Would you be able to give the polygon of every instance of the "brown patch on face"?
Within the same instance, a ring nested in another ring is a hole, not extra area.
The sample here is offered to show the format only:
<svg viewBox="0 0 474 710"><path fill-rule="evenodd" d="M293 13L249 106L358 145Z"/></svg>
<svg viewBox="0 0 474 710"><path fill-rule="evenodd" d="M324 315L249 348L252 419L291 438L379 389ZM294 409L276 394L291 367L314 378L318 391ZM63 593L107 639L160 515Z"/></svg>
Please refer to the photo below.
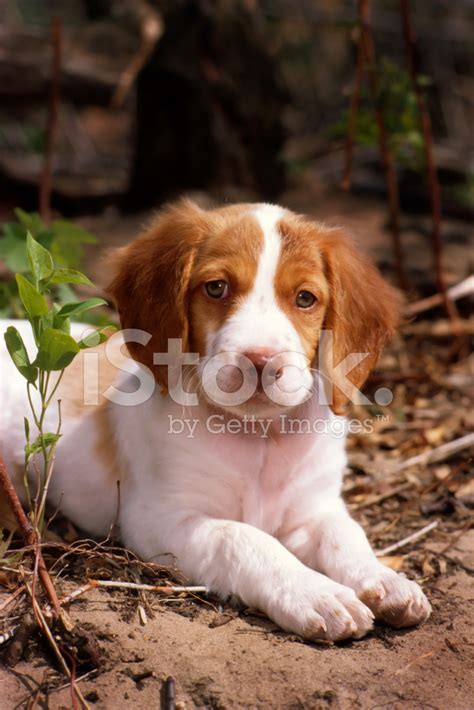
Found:
<svg viewBox="0 0 474 710"><path fill-rule="evenodd" d="M367 257L358 250L352 241L342 230L329 228L291 215L280 222L279 226L283 241L281 261L276 280L276 288L281 307L285 309L301 336L309 357L313 360L318 348L321 328L332 331L333 343L333 362L325 365L329 373L351 353L370 353L367 357L346 376L356 389L362 386L373 368L387 339L392 335L399 321L401 306L401 295L385 281ZM293 308L295 292L300 289L309 290L318 297L318 301L310 310ZM332 408L335 413L343 413L347 398L341 388L342 382L336 379L331 382Z"/></svg>
<svg viewBox="0 0 474 710"><path fill-rule="evenodd" d="M157 381L167 389L167 368L153 364L153 354L167 352L169 338L182 338L183 352L205 352L205 336L210 329L217 328L237 306L241 296L249 290L255 274L263 237L257 223L249 216L244 216L251 206L238 205L206 211L188 200L183 200L163 210L149 230L128 246L118 251L113 264L115 276L109 288L119 311L122 327L141 329L152 336L147 344L128 343L130 354L152 371ZM225 278L230 280L231 292L227 302L213 301L200 290L204 281Z"/></svg>
<svg viewBox="0 0 474 710"><path fill-rule="evenodd" d="M314 227L295 216L289 215L279 222L278 228L282 238L281 254L275 280L275 287L278 303L291 321L301 339L306 355L312 364L316 354L319 338L329 298L329 286L325 273L322 255L314 238ZM318 298L314 305L306 309L298 307L296 300L299 291L308 291Z"/></svg>
<svg viewBox="0 0 474 710"><path fill-rule="evenodd" d="M206 239L200 246L195 260L190 283L190 298L191 342L193 350L203 355L206 353L206 336L210 333L216 332L223 324L238 308L242 300L252 288L257 271L259 257L263 247L263 235L257 221L251 216L245 213L248 207L242 204L211 212L213 221ZM205 292L205 283L214 280L225 280L229 286L229 295L221 299L213 299Z"/></svg>

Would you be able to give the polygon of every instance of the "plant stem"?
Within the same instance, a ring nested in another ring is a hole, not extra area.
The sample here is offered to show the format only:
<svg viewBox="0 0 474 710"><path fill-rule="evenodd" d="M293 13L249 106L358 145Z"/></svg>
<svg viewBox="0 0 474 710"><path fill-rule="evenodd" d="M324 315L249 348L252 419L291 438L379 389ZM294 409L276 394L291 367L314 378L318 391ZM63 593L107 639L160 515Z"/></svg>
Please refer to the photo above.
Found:
<svg viewBox="0 0 474 710"><path fill-rule="evenodd" d="M49 101L46 148L40 182L39 199L39 209L42 219L48 224L51 216L51 184L53 152L56 141L60 95L60 75L62 44L62 26L59 17L54 17L52 22L51 33L52 58L51 63L51 85Z"/></svg>
<svg viewBox="0 0 474 710"><path fill-rule="evenodd" d="M11 480L3 457L0 454L0 486L3 490L12 511L18 523L19 528L26 546L30 546L36 550L38 555L38 575L52 606L53 613L55 617L59 617L60 613L60 607L58 598L53 583L45 565L41 550L37 549L38 543L38 536L31 522L25 513Z"/></svg>
<svg viewBox="0 0 474 710"><path fill-rule="evenodd" d="M345 147L345 166L341 184L343 189L347 191L350 189L352 173L352 163L354 143L354 139L356 131L358 110L360 98L365 58L364 45L362 28L360 25L357 52L357 60L353 91L350 104L347 133Z"/></svg>
<svg viewBox="0 0 474 710"><path fill-rule="evenodd" d="M433 138L431 121L422 89L418 80L418 74L416 56L416 36L411 20L410 13L409 0L400 0L400 8L405 42L411 79L419 110L421 126L424 142L424 149L432 213L432 240L435 272L438 290L442 294L444 307L449 318L456 324L459 320L459 316L456 306L450 298L447 289L443 265L443 246L441 232L441 198L439 181L433 153Z"/></svg>
<svg viewBox="0 0 474 710"><path fill-rule="evenodd" d="M403 290L407 290L407 284L404 267L400 235L400 214L398 186L396 173L385 123L384 111L379 98L374 42L369 21L370 13L369 0L359 0L358 4L359 18L361 30L361 41L363 45L368 70L369 88L372 101L374 105L375 119L377 125L380 151L384 168L389 204L390 225L392 236L393 249L395 260L395 268L399 285Z"/></svg>

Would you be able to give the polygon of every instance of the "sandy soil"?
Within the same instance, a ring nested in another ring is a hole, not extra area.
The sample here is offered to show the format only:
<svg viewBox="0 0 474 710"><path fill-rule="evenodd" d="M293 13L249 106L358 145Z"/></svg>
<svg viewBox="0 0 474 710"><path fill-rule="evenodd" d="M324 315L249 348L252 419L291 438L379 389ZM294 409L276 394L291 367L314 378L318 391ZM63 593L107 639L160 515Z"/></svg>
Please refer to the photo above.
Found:
<svg viewBox="0 0 474 710"><path fill-rule="evenodd" d="M474 531L462 536L448 554L463 564L438 579L428 592L434 608L433 617L421 628L397 632L380 626L367 639L335 645L308 644L280 631L268 621L249 612L234 618L227 608L222 613L210 607L192 606L186 616L154 603L155 615L143 626L122 595L97 592L72 606L72 618L92 626L100 642L105 660L98 673L79 684L91 707L106 710L159 707L162 682L170 675L176 680L176 700L181 707L222 709L243 708L339 709L442 710L467 710L474 705L473 653L474 591L467 569L473 572ZM0 669L0 707L6 710L26 706L25 702L48 676L57 683L57 676L35 650L30 661L19 663L14 671ZM50 693L38 707L57 709L72 706L69 688ZM441 545L431 541L431 548L440 550Z"/></svg>

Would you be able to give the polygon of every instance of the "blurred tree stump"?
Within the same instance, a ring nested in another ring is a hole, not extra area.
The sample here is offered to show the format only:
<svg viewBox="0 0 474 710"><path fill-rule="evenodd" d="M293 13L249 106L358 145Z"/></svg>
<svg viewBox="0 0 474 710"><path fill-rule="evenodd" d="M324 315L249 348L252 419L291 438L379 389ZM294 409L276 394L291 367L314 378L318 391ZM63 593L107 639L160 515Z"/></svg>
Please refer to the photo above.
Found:
<svg viewBox="0 0 474 710"><path fill-rule="evenodd" d="M278 80L276 64L269 51L261 16L251 10L251 2L236 2L232 0L168 2L164 12L165 32L151 60L139 77L137 84L137 126L130 197L134 204L148 204L156 193L174 194L184 187L201 188L234 184L249 187L265 197L274 197L283 188L284 170L279 156L284 140L282 113L287 99ZM156 2L159 8L167 3Z"/></svg>
<svg viewBox="0 0 474 710"><path fill-rule="evenodd" d="M50 60L48 29L52 14L60 14L64 29L64 61L61 70L61 97L59 135L53 163L53 189L55 196L73 201L125 197L127 206L140 209L185 190L240 186L271 199L284 187L284 171L280 156L285 136L282 115L288 99L279 79L277 60L273 57L262 11L250 0L73 0L67 4L51 2L36 6L34 18L24 14L18 0L4 4L3 21L0 31L0 179L3 189L8 184L36 186L39 178L44 141ZM118 108L110 105L143 40L144 18L148 12L161 22L153 52L151 46L143 67L123 97Z"/></svg>

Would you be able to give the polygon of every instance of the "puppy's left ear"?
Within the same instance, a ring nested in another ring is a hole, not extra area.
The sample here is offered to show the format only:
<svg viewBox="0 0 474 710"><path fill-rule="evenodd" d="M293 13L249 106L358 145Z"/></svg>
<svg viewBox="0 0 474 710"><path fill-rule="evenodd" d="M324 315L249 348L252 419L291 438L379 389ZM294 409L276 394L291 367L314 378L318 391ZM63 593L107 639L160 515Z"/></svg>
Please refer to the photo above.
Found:
<svg viewBox="0 0 474 710"><path fill-rule="evenodd" d="M388 338L392 336L401 319L402 295L384 280L377 269L346 234L339 230L330 230L322 236L321 245L330 291L330 298L323 328L332 332L332 362L326 362L326 372L331 380L327 389L331 396L329 401L335 414L342 414L348 399L357 403L357 394L375 365ZM333 370L351 353L366 353L365 358L344 376L341 371Z"/></svg>
<svg viewBox="0 0 474 710"><path fill-rule="evenodd" d="M127 346L133 358L148 367L165 391L167 387L167 367L153 364L153 354L168 352L168 338L181 338L183 353L189 350L188 290L190 278L197 249L205 234L205 212L189 200L183 200L165 208L158 215L148 230L129 245L117 251L113 258L112 269L114 277L108 289L116 304L120 317L122 328L140 329L152 336L146 345L128 341Z"/></svg>

